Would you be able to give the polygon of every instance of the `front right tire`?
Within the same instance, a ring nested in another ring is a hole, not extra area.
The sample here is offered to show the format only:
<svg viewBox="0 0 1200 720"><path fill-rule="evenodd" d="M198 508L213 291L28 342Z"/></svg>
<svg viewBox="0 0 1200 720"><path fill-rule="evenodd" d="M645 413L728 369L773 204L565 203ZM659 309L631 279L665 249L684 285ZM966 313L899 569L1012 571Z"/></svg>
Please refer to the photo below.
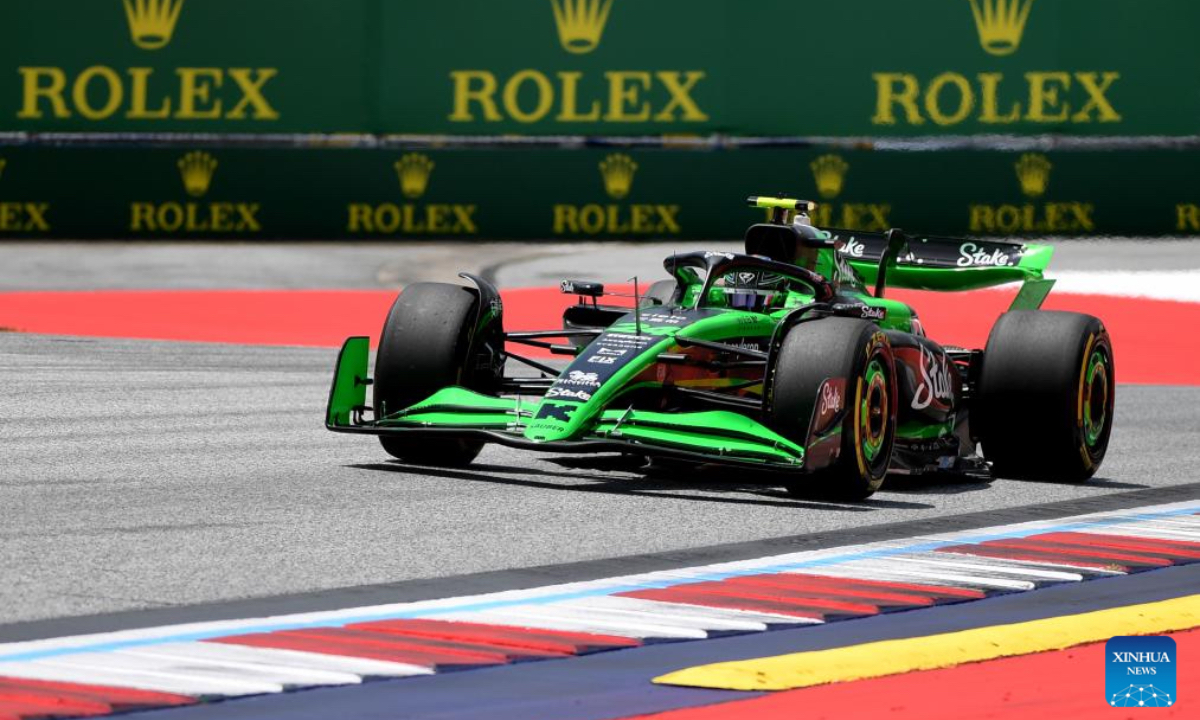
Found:
<svg viewBox="0 0 1200 720"><path fill-rule="evenodd" d="M881 486L890 465L896 430L897 387L894 355L886 335L876 326L864 320L845 318L827 318L799 324L790 330L780 346L771 382L769 410L772 427L794 442L807 446L810 425L821 400L821 388L827 379L844 379L843 405L844 417L841 423L841 444L831 464L800 477L786 485L790 494L802 496L816 494L838 500L861 500L870 496Z"/></svg>

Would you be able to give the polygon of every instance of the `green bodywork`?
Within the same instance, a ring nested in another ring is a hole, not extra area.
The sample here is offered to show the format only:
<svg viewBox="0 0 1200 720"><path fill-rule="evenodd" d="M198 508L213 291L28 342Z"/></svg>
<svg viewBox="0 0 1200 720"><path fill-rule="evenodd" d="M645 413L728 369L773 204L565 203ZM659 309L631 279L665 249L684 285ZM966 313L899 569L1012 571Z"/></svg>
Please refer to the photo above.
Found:
<svg viewBox="0 0 1200 720"><path fill-rule="evenodd" d="M568 450L574 446L609 450L625 448L648 455L658 451L722 461L803 471L806 449L746 414L728 410L668 413L636 408L623 400L634 389L662 387L662 375L653 372L663 354L685 354L691 340L721 343L755 341L767 346L789 313L815 303L814 293L791 287L760 312L725 307L723 292L686 270L675 273L682 286L680 307L648 307L620 318L582 349L543 396L491 396L460 387L439 388L423 401L374 420L365 420L369 349L368 338L350 338L341 349L325 423L330 429L348 432L458 434L525 447ZM928 290L970 290L1019 281L1024 283L1012 308L1038 308L1054 282L1042 278L1053 248L1025 245L1017 263L960 267L923 267L910 255L891 260L886 269L887 286ZM883 329L912 332L914 312L902 302L872 295L867 289L876 279L880 264L860 261L831 249L820 249L813 270L835 282L838 302L884 309L883 317L871 318ZM897 431L900 437L931 438L953 432L953 427L904 423ZM743 394L761 397L762 383L744 382ZM761 197L762 207L788 207L787 201ZM597 359L605 346L616 359ZM725 378L715 378L710 387L721 387ZM722 386L737 387L737 377Z"/></svg>

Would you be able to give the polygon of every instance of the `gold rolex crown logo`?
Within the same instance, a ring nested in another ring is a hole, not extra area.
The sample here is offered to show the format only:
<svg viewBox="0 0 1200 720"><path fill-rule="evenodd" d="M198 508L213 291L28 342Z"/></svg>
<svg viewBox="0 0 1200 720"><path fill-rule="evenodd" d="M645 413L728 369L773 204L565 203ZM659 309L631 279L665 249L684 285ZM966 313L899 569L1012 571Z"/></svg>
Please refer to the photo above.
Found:
<svg viewBox="0 0 1200 720"><path fill-rule="evenodd" d="M617 153L610 155L600 162L599 167L606 191L613 199L622 199L629 194L638 165L628 155Z"/></svg>
<svg viewBox="0 0 1200 720"><path fill-rule="evenodd" d="M429 179L436 164L429 158L421 153L408 153L394 163L394 167L397 172L403 195L408 198L413 199L421 197L426 191Z"/></svg>
<svg viewBox="0 0 1200 720"><path fill-rule="evenodd" d="M1030 197L1039 197L1045 193L1048 185L1052 163L1043 155L1035 153L1024 153L1015 164L1016 173L1023 193Z"/></svg>
<svg viewBox="0 0 1200 720"><path fill-rule="evenodd" d="M611 9L613 0L551 0L560 41L564 50L576 54L584 54L595 50L598 46Z"/></svg>
<svg viewBox="0 0 1200 720"><path fill-rule="evenodd" d="M167 45L170 41L183 4L184 0L123 0L132 40L137 47L148 50L158 49Z"/></svg>
<svg viewBox="0 0 1200 720"><path fill-rule="evenodd" d="M218 164L216 160L208 153L201 151L193 151L185 155L178 161L178 165L186 192L193 197L201 197L207 192Z"/></svg>
<svg viewBox="0 0 1200 720"><path fill-rule="evenodd" d="M827 154L817 158L810 164L819 194L824 198L831 199L840 194L843 186L845 175L850 167L839 155Z"/></svg>
<svg viewBox="0 0 1200 720"><path fill-rule="evenodd" d="M1014 53L1019 46L1034 0L970 0L971 5L981 45L987 53L997 56L1005 56Z"/></svg>

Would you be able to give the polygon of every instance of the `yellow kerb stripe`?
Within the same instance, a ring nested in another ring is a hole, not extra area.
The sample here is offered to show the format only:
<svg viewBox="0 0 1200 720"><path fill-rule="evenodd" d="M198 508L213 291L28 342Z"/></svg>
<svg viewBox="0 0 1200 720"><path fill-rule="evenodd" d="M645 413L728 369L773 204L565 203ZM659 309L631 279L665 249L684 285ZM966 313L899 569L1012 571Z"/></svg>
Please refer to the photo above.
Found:
<svg viewBox="0 0 1200 720"><path fill-rule="evenodd" d="M654 683L708 688L752 691L792 689L955 666L960 664L1062 649L1106 640L1114 636L1151 635L1200 627L1200 594L1171 600L998 626L992 626L930 636L868 643L854 646L692 667L655 678Z"/></svg>

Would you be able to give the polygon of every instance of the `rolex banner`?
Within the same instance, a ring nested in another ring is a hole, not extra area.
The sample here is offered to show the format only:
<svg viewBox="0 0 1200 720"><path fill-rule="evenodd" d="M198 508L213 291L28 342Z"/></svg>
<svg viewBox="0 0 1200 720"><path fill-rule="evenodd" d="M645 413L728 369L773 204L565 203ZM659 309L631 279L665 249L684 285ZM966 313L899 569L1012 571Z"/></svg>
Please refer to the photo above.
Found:
<svg viewBox="0 0 1200 720"><path fill-rule="evenodd" d="M52 147L0 146L0 238L339 238L359 240L395 238L524 239L733 239L762 215L744 206L747 195L785 192L819 201L813 220L819 225L871 230L899 227L943 235L1019 236L1200 234L1200 187L1192 179L1200 162L1200 150L1144 150L1123 152L1116 168L1112 153L1093 151L1031 152L975 151L920 152L779 148L702 151L674 149L357 149Z"/></svg>
<svg viewBox="0 0 1200 720"><path fill-rule="evenodd" d="M1020 134L1179 136L1200 134L1200 46L1193 37L1200 24L1200 3L1188 0L811 0L404 0L41 0L8 3L1 14L6 39L0 46L0 131L43 132L347 133L465 135L701 135L834 137Z"/></svg>

